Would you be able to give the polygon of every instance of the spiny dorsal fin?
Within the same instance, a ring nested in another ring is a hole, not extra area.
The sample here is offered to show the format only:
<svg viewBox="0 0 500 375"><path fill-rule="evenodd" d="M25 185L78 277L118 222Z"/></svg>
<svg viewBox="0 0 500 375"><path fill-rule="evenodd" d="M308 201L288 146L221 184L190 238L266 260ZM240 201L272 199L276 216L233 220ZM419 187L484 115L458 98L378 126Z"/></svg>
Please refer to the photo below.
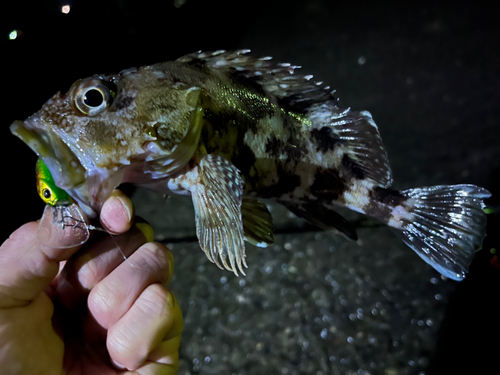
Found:
<svg viewBox="0 0 500 375"><path fill-rule="evenodd" d="M305 75L295 74L295 69L300 68L286 63L277 63L272 61L270 57L255 58L246 54L251 50L245 50L227 51L221 50L212 52L197 52L181 57L176 61L184 63L191 63L198 61L208 68L232 71L234 77L259 85L267 93L285 101L286 106L298 112L302 112L314 104L329 102L334 106L337 102L330 87L320 82L311 81L312 75Z"/></svg>

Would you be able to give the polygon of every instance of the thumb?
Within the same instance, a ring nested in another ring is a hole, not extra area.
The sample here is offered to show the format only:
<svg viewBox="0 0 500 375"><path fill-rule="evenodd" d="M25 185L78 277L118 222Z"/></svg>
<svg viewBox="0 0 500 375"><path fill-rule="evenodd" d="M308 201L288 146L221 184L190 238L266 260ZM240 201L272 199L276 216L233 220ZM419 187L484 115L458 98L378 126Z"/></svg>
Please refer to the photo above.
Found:
<svg viewBox="0 0 500 375"><path fill-rule="evenodd" d="M0 308L13 308L27 305L41 294L56 276L59 270L59 262L69 259L80 247L60 248L55 240L51 242L51 246L44 245L37 240L38 222L29 222L18 229L0 246Z"/></svg>

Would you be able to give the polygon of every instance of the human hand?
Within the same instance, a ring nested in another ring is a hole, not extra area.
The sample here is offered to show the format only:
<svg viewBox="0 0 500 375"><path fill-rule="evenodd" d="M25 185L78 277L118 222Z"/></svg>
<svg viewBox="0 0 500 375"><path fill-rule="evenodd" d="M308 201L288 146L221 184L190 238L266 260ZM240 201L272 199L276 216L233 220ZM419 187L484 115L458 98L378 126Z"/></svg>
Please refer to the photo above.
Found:
<svg viewBox="0 0 500 375"><path fill-rule="evenodd" d="M110 232L122 235L113 238L107 233L96 233L83 247L56 249L40 244L37 239L38 222L27 223L13 233L0 247L0 364L1 374L85 375L138 374L144 375L175 374L178 366L178 352L183 326L181 310L173 294L167 287L173 272L173 260L171 252L164 245L152 242L152 228L145 223L132 225L133 211L131 201L117 189L101 210L101 225ZM121 251L129 258L125 261Z"/></svg>

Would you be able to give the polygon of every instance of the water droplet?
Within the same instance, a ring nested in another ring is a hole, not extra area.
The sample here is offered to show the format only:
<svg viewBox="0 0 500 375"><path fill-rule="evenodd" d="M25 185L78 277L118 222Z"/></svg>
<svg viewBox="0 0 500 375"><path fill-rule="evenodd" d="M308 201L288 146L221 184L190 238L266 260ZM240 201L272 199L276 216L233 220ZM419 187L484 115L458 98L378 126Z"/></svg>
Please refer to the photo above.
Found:
<svg viewBox="0 0 500 375"><path fill-rule="evenodd" d="M320 334L321 338L326 339L327 337L328 332L326 328L324 328L321 332Z"/></svg>
<svg viewBox="0 0 500 375"><path fill-rule="evenodd" d="M357 61L358 65L364 65L366 62L366 58L364 56L360 56Z"/></svg>
<svg viewBox="0 0 500 375"><path fill-rule="evenodd" d="M225 284L227 282L227 278L226 276L222 276L220 279L221 284Z"/></svg>
<svg viewBox="0 0 500 375"><path fill-rule="evenodd" d="M206 364L207 363L210 363L211 362L211 358L208 356L206 356L204 360Z"/></svg>

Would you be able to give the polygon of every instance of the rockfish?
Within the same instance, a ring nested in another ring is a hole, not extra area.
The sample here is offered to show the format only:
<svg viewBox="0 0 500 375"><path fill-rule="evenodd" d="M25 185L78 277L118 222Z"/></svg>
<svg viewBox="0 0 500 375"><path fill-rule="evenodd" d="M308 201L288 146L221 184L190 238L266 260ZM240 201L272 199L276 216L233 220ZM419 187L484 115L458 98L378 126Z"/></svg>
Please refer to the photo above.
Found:
<svg viewBox="0 0 500 375"><path fill-rule="evenodd" d="M377 127L369 112L341 109L330 87L311 81L312 76L295 74L295 65L274 63L268 58L252 58L244 51L189 54L175 61L129 69L113 75L97 75L76 81L66 95L56 94L37 112L24 121L14 121L10 130L33 149L46 164L57 186L66 191L90 217L95 217L114 187L126 181L164 194L191 195L196 213L196 231L200 244L210 261L237 274L246 268L244 240L263 248L273 242L272 219L265 205L255 198L273 199L320 228L339 232L351 239L356 239L355 228L334 209L340 205L373 217L386 224L425 261L445 276L455 280L462 280L475 253L485 237L484 199L491 195L486 189L471 185L439 186L410 189L402 191L391 190L392 175L387 156Z"/></svg>

